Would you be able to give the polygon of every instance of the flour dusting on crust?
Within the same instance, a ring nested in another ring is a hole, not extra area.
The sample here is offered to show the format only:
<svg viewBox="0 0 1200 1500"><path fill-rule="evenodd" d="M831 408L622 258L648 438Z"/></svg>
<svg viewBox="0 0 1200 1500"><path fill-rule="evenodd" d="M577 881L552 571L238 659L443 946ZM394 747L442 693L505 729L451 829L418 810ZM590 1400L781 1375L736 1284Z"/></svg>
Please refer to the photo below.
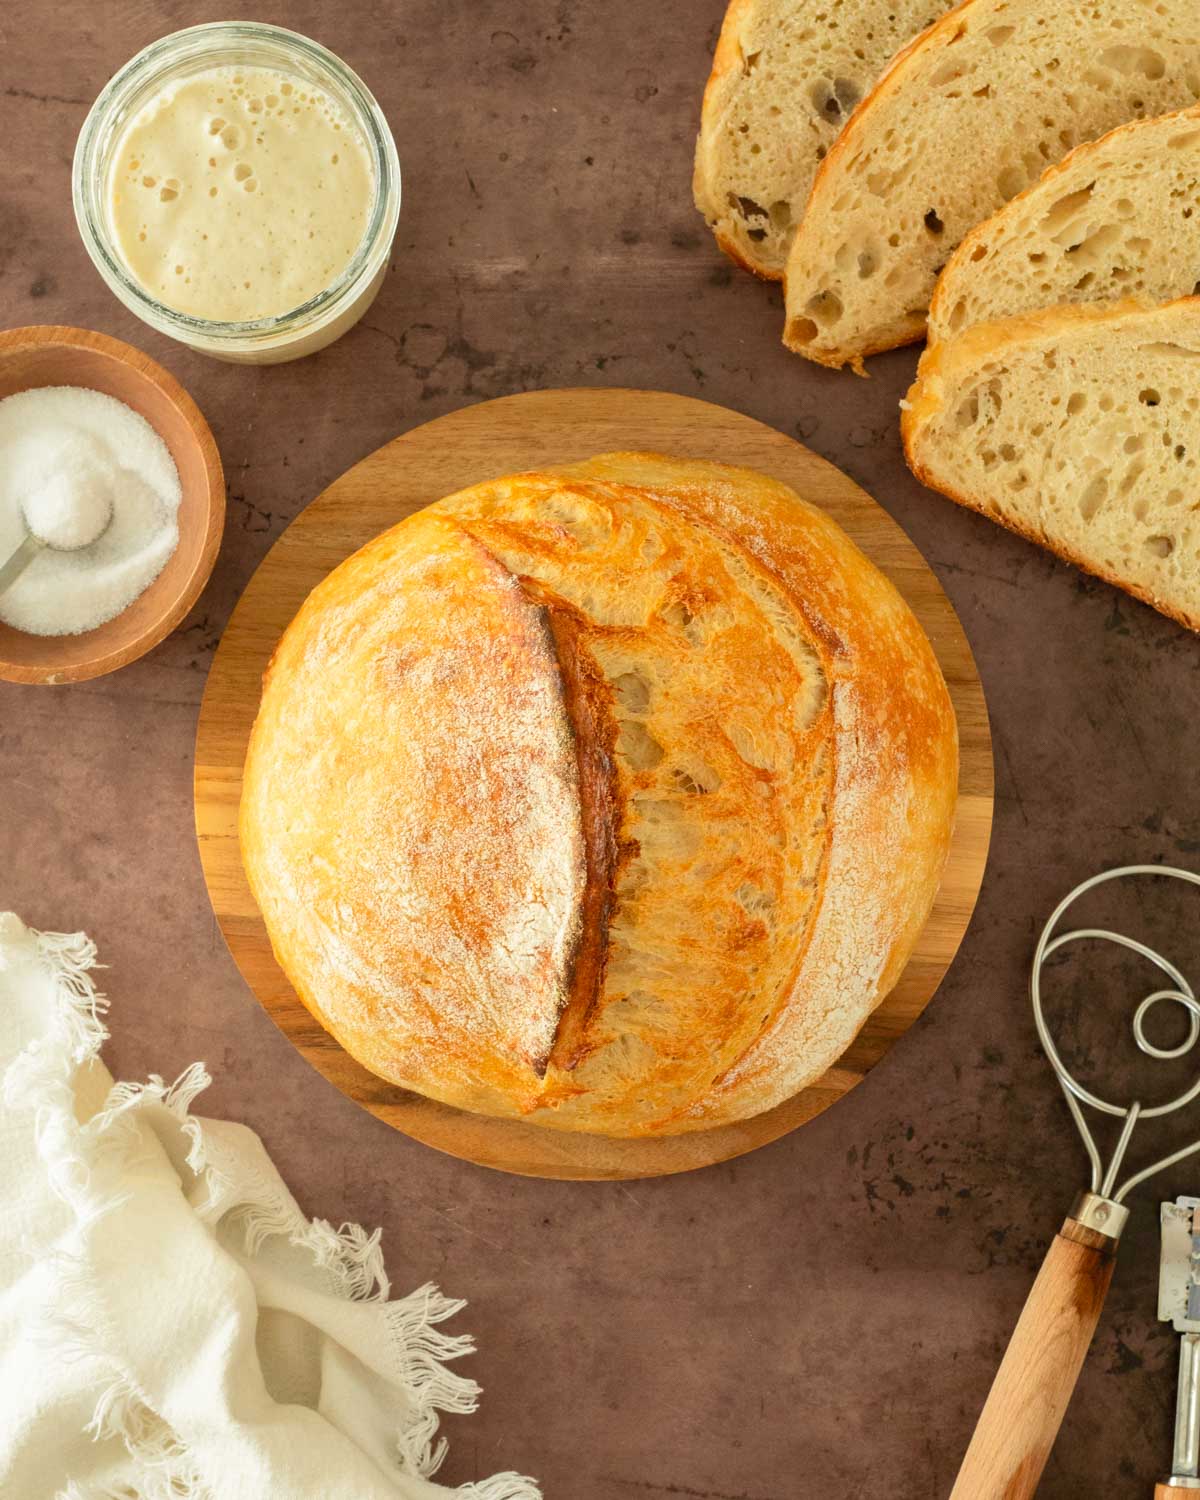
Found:
<svg viewBox="0 0 1200 1500"><path fill-rule="evenodd" d="M553 649L540 611L527 602L516 580L461 530L430 516L359 554L314 595L286 638L267 685L259 724L248 767L246 808L256 856L250 874L269 922L293 927L304 950L305 1001L359 1056L389 1070L401 1055L432 1060L453 1055L453 1038L520 1070L538 1066L551 1047L573 945L583 873L576 763L564 715ZM337 826L327 823L331 790L337 794ZM372 769L380 750L388 756L384 775Z"/></svg>
<svg viewBox="0 0 1200 1500"><path fill-rule="evenodd" d="M452 495L372 542L315 590L284 637L268 677L247 763L240 828L247 870L281 964L307 1006L353 1055L382 1077L463 1108L615 1136L679 1132L746 1117L776 1104L829 1068L900 974L933 901L952 828L958 763L954 715L931 646L895 590L830 519L780 484L751 471L648 454L612 454L566 469L510 476Z"/></svg>

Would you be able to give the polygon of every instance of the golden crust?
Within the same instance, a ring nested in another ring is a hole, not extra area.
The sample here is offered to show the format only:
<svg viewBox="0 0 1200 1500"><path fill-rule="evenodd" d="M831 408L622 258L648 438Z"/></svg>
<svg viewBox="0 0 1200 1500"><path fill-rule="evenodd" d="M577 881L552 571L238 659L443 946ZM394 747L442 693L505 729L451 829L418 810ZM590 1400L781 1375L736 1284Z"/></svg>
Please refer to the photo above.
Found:
<svg viewBox="0 0 1200 1500"><path fill-rule="evenodd" d="M1137 298L1127 298L1113 305L1067 304L970 327L962 333L927 348L919 361L916 379L902 406L900 428L906 460L917 480L965 508L973 510L1094 577L1120 589L1190 629L1200 632L1200 617L1161 599L1146 588L1096 564L1064 543L1021 523L1019 518L993 509L982 495L972 495L948 487L920 457L919 446L925 431L944 409L944 394L961 373L1030 339L1058 336L1086 324L1110 324L1124 317L1142 315L1151 309ZM1171 307L1192 303L1200 310L1200 297L1185 297L1165 305Z"/></svg>
<svg viewBox="0 0 1200 1500"><path fill-rule="evenodd" d="M799 331L809 321L803 314L785 318L783 345L792 352L800 353L810 361L831 369L849 368L859 378L870 379L864 362L875 355L918 343L925 337L925 324L908 323L883 339L869 344L858 352L826 351L811 346Z"/></svg>
<svg viewBox="0 0 1200 1500"><path fill-rule="evenodd" d="M263 699L248 749L239 831L246 870L279 959L303 1002L352 1054L385 1078L438 1066L446 1057L466 1059L463 1097L537 1096L580 939L580 911L587 873L575 751L548 623L511 577L474 539L443 517L426 510L381 536L329 575L310 595L279 644L265 675ZM470 821L441 818L438 810L459 805L470 788Z"/></svg>
<svg viewBox="0 0 1200 1500"><path fill-rule="evenodd" d="M718 246L729 259L742 269L746 270L760 280L770 283L778 283L783 281L783 269L776 270L749 259L737 242L723 231L718 224L710 224L713 234Z"/></svg>
<svg viewBox="0 0 1200 1500"><path fill-rule="evenodd" d="M612 454L579 465L480 484L410 518L348 560L311 595L276 652L248 755L241 818L243 858L280 962L307 1005L355 1056L382 1076L460 1107L609 1135L669 1134L743 1118L770 1107L826 1071L897 978L932 904L950 837L958 776L954 712L928 641L897 593L830 520L783 485L751 471L643 454ZM531 898L540 920L521 922Z"/></svg>

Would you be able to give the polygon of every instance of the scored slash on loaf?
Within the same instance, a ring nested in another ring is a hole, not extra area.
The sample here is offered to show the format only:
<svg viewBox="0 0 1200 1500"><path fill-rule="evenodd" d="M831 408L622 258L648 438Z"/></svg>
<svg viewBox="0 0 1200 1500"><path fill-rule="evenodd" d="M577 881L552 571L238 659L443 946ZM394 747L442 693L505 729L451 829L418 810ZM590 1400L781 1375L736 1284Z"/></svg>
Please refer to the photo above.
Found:
<svg viewBox="0 0 1200 1500"><path fill-rule="evenodd" d="M573 467L488 481L416 514L356 553L314 590L275 651L247 758L241 816L242 856L278 960L307 1007L357 1059L381 1076L456 1107L614 1137L677 1133L748 1117L786 1098L830 1066L898 977L934 898L953 820L958 756L953 710L929 643L897 593L831 520L779 483L751 471L643 454L615 454Z"/></svg>

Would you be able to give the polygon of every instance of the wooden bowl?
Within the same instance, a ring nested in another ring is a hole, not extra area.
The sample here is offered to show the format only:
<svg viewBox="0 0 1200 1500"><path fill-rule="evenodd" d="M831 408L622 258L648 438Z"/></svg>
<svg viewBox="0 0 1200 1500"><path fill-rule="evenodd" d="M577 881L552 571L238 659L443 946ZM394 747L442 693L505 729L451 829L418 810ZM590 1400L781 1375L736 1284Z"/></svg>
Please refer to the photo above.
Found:
<svg viewBox="0 0 1200 1500"><path fill-rule="evenodd" d="M217 557L224 523L225 491L222 466L213 435L198 408L180 384L159 365L129 345L99 333L65 326L35 326L0 332L0 400L27 389L64 385L86 387L117 398L144 417L165 442L178 470L181 487L178 545L158 578L123 612L94 630L75 635L43 636L28 634L0 622L0 679L22 683L67 683L101 676L135 660L161 641L183 619L205 586Z"/></svg>

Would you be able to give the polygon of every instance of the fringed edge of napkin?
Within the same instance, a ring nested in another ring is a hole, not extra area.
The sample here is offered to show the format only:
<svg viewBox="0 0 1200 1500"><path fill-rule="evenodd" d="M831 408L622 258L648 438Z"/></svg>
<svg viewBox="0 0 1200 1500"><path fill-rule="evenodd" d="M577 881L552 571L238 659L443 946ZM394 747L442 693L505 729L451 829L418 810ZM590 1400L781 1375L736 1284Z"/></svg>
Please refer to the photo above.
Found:
<svg viewBox="0 0 1200 1500"><path fill-rule="evenodd" d="M156 1105L170 1113L188 1144L186 1163L203 1185L206 1196L196 1211L207 1222L236 1217L251 1255L267 1236L281 1234L313 1256L314 1265L328 1274L332 1292L348 1300L380 1302L396 1378L412 1407L395 1438L400 1471L427 1479L437 1472L447 1452L446 1439L437 1437L439 1411L468 1414L476 1409L480 1386L445 1368L445 1362L475 1352L471 1336L443 1334L436 1326L466 1306L429 1284L391 1303L379 1229L370 1234L357 1224L306 1219L283 1184L233 1168L190 1111L194 1100L212 1081L202 1062L193 1064L170 1086L155 1074L144 1084L113 1084L102 1109L81 1127L75 1122L72 1083L76 1070L96 1059L109 1034L104 1022L108 999L96 989L90 971L97 966L97 946L85 935L27 931L36 943L38 961L52 980L57 1003L52 1046L49 1037L14 1060L3 1079L7 1107L36 1106L39 1147L59 1197L81 1214L109 1213L120 1206L119 1194L102 1192L96 1170L117 1177L126 1152L136 1138L135 1112ZM141 1471L139 1491L68 1485L55 1500L211 1500L181 1439L147 1404L126 1372L114 1366L111 1382L98 1400L89 1429L97 1438L118 1437ZM76 1353L95 1358L105 1348L97 1293L77 1267L60 1266L64 1303ZM453 1490L463 1500L543 1500L539 1486L526 1476L506 1472Z"/></svg>

